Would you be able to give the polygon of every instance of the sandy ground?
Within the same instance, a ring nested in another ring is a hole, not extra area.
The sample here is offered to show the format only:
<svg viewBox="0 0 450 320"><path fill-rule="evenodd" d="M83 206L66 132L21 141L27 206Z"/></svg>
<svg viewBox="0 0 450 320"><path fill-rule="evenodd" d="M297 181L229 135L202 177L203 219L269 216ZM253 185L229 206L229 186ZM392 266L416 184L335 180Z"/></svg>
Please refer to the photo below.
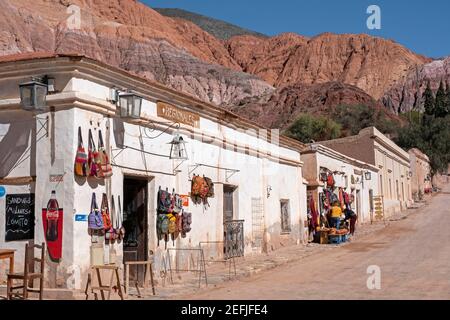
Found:
<svg viewBox="0 0 450 320"><path fill-rule="evenodd" d="M177 296L176 299L273 299L277 300L294 299L450 299L450 186L446 186L443 192L432 198L429 204L421 209L415 210L404 219L398 221L379 231L361 238L354 242L333 250L321 251L302 260L293 262L238 281L225 282L213 288L187 295ZM374 275L367 272L368 266L378 266L380 269L381 289L369 289L367 283L369 277Z"/></svg>

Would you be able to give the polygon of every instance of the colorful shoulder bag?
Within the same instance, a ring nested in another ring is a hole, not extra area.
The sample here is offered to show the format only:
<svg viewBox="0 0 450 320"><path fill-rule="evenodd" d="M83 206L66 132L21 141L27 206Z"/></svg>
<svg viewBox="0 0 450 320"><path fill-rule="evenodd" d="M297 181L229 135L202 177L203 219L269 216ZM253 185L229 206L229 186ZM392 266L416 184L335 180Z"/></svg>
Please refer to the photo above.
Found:
<svg viewBox="0 0 450 320"><path fill-rule="evenodd" d="M106 193L103 193L102 200L101 209L101 213L104 227L105 231L110 233L112 228L112 223L111 221L109 209L107 196Z"/></svg>
<svg viewBox="0 0 450 320"><path fill-rule="evenodd" d="M100 176L106 178L107 178L111 177L113 173L112 169L106 149L104 145L102 134L100 129L99 131L98 150L99 160L99 164L101 169Z"/></svg>
<svg viewBox="0 0 450 320"><path fill-rule="evenodd" d="M92 230L103 230L104 228L103 220L96 201L96 197L95 193L92 194L91 205L91 209L88 218L88 228Z"/></svg>
<svg viewBox="0 0 450 320"><path fill-rule="evenodd" d="M92 135L91 129L89 129L89 133L88 138L89 139L88 144L88 175L91 177L98 177L100 168L99 167L96 160L98 159L98 155Z"/></svg>
<svg viewBox="0 0 450 320"><path fill-rule="evenodd" d="M82 135L81 131L81 127L79 127L78 130L78 146L75 161L74 171L75 175L82 177L86 177L88 173L87 163L88 161L87 157L88 158L83 145Z"/></svg>

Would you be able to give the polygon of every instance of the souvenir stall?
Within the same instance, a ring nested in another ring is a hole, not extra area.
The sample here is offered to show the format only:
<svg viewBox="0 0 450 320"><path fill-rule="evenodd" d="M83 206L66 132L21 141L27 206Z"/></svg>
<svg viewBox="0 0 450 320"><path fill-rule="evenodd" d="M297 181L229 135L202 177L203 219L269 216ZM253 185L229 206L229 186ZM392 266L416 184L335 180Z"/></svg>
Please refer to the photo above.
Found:
<svg viewBox="0 0 450 320"><path fill-rule="evenodd" d="M320 173L319 177L323 186L319 188L318 201L317 209L312 196L308 196L308 215L311 217L310 222L310 230L314 229L314 241L321 244L334 243L339 243L347 241L349 233L349 225L348 218L345 214L347 208L350 208L352 200L351 195L345 192L346 182L346 178L345 173L336 171L332 172L326 168L320 168ZM339 221L336 223L333 221Z"/></svg>

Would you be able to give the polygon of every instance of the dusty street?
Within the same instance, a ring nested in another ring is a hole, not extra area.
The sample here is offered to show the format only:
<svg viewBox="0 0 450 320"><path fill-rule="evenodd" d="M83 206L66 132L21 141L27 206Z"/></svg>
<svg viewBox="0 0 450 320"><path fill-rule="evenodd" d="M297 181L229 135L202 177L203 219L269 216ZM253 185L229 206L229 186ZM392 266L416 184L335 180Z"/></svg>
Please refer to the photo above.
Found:
<svg viewBox="0 0 450 320"><path fill-rule="evenodd" d="M193 295L177 297L181 299L450 299L450 187L446 186L444 191L431 199L429 204L421 209L412 211L406 219L395 222L378 232L359 239L354 242L336 249L319 253L299 261L288 264L243 280L223 283L215 288L199 292ZM367 268L372 265L379 266L381 271L381 289L370 290L367 286L368 273Z"/></svg>

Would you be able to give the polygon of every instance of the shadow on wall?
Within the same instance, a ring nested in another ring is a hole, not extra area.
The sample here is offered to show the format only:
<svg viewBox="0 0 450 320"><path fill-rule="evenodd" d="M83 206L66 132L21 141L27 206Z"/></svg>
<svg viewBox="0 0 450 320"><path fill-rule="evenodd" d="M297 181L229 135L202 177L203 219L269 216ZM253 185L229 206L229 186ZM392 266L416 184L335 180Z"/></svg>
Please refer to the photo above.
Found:
<svg viewBox="0 0 450 320"><path fill-rule="evenodd" d="M120 147L124 146L124 133L125 135L124 123L122 119L118 118L114 118L113 123L113 130L115 141L117 146Z"/></svg>
<svg viewBox="0 0 450 320"><path fill-rule="evenodd" d="M5 132L0 129L0 177L7 177L14 168L29 157L26 153L29 148L29 144L30 135L35 125L33 117L29 114L24 116L22 114L20 121L12 117L8 118L2 116L3 119L0 122L0 126L4 127L9 124L9 126Z"/></svg>

